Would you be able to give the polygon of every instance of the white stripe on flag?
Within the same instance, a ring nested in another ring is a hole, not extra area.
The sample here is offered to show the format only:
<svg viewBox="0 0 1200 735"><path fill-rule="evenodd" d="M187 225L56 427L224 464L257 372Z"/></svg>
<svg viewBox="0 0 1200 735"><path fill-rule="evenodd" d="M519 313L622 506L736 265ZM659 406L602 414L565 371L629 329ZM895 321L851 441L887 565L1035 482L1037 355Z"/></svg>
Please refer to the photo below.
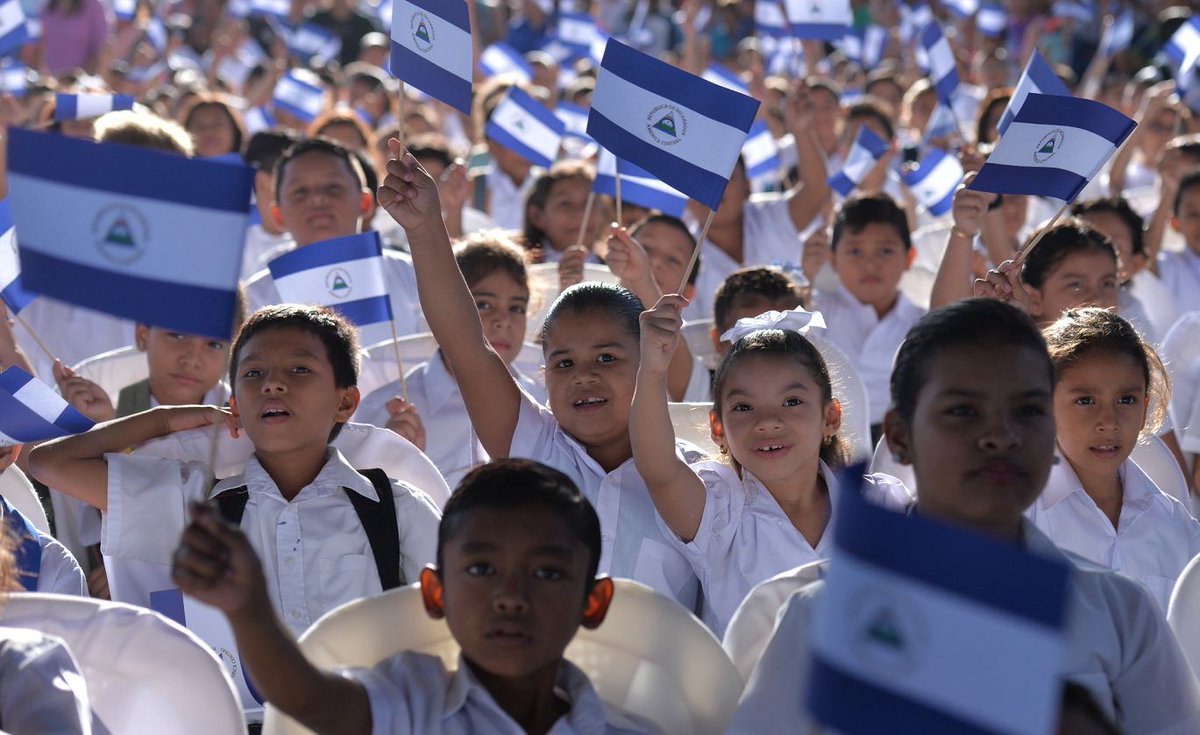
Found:
<svg viewBox="0 0 1200 735"><path fill-rule="evenodd" d="M848 553L840 553L831 563L831 576L837 575L838 584L827 585L815 611L811 639L815 654L848 675L927 706L953 714L995 732L1050 732L1053 723L1035 719L1057 711L1058 691L1043 684L1059 675L1054 656L1027 656L1028 651L1062 650L1065 644L1060 632L862 561ZM864 627L870 624L871 600L893 603L876 609L906 610L903 620L897 621L908 635L906 651L891 659L882 645L874 655L864 654ZM991 687L998 669L1022 673L1005 679L1016 692L998 699ZM1015 713L1007 702L1024 701L1031 705ZM953 664L965 661L987 661L981 668ZM955 676L946 677L946 666L937 662L951 662ZM1013 729L1014 722L1028 720L1021 729ZM976 635L981 630L990 631L988 636Z"/></svg>
<svg viewBox="0 0 1200 735"><path fill-rule="evenodd" d="M0 37L6 36L26 24L26 17L18 0L12 0L0 4Z"/></svg>
<svg viewBox="0 0 1200 735"><path fill-rule="evenodd" d="M491 121L532 149L552 161L556 160L561 142L560 134L548 127L510 98L506 97L494 110Z"/></svg>
<svg viewBox="0 0 1200 735"><path fill-rule="evenodd" d="M99 117L112 111L113 105L113 96L105 94L81 94L76 97L76 118L81 120Z"/></svg>
<svg viewBox="0 0 1200 735"><path fill-rule="evenodd" d="M1014 120L986 162L1032 168L1041 167L1063 169L1090 180L1114 152L1115 148L1110 141L1086 129L1050 124L1032 124ZM1058 146L1050 157L1040 161L1035 156L1041 144L1056 132L1062 136L1061 141L1051 141Z"/></svg>
<svg viewBox="0 0 1200 735"><path fill-rule="evenodd" d="M94 268L148 279L227 291L234 281L244 238L245 214L235 212L223 212L161 200L145 201L128 195L99 192L91 189L49 181L9 171L10 191L20 189L26 214L19 235L22 248ZM121 226L128 230L135 244L136 254L125 255L124 249L104 244L106 235ZM180 269L178 255L180 251L210 255L186 269ZM58 212L62 202L69 202L74 212L95 214L65 218ZM180 223L205 222L205 228L181 227ZM79 244L66 248L61 244L65 241Z"/></svg>
<svg viewBox="0 0 1200 735"><path fill-rule="evenodd" d="M679 142L666 152L725 179L729 177L747 134L734 127L706 117L693 110L672 104L671 108L683 112L676 125L688 134L679 136ZM651 115L664 105L664 99L630 82L607 69L603 71L605 84L597 84L591 107L598 110L616 126L650 144L659 147L647 132L656 120L648 120L644 111L649 110Z"/></svg>
<svg viewBox="0 0 1200 735"><path fill-rule="evenodd" d="M430 13L406 0L393 0L391 35L393 41L441 68L468 82L472 81L473 52L471 34L438 16ZM432 43L422 48L418 46L416 31L421 23L425 23ZM441 0L445 2L461 2L464 0Z"/></svg>
<svg viewBox="0 0 1200 735"><path fill-rule="evenodd" d="M68 405L64 399L45 384L35 378L24 385L13 394L15 398L36 414L52 425L67 407Z"/></svg>
<svg viewBox="0 0 1200 735"><path fill-rule="evenodd" d="M282 300L291 303L316 303L327 306L389 295L381 266L381 258L371 257L323 265L291 274L274 281ZM335 278L341 278L346 287L335 288Z"/></svg>

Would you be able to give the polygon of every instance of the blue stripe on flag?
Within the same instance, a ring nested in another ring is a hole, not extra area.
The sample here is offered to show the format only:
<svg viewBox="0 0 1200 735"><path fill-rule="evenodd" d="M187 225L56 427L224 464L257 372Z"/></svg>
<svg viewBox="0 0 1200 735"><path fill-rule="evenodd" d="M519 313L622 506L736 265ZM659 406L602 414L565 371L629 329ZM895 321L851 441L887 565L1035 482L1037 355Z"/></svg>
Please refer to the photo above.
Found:
<svg viewBox="0 0 1200 735"><path fill-rule="evenodd" d="M391 74L448 104L461 112L470 115L471 109L472 83L431 62L396 42L392 39L389 69Z"/></svg>
<svg viewBox="0 0 1200 735"><path fill-rule="evenodd" d="M849 178L843 171L839 171L829 178L827 184L834 190L844 197L848 197L857 185L854 181Z"/></svg>
<svg viewBox="0 0 1200 735"><path fill-rule="evenodd" d="M809 711L822 722L830 724L839 731L850 733L920 733L924 735L1000 735L995 732L951 716L844 673L814 656L811 662L807 700ZM862 706L863 702L870 702L870 707Z"/></svg>
<svg viewBox="0 0 1200 735"><path fill-rule="evenodd" d="M121 317L180 332L229 340L234 322L234 292L127 275L114 271L93 268L28 249L21 248L21 266L26 287L46 296L82 305ZM148 304L157 304L161 307L148 315ZM80 291L88 287L86 302L81 301Z"/></svg>
<svg viewBox="0 0 1200 735"><path fill-rule="evenodd" d="M1044 167L1037 168L986 162L968 188L995 193L1020 194L1051 197L1070 202L1085 188L1089 180L1077 174L1060 169Z"/></svg>
<svg viewBox="0 0 1200 735"><path fill-rule="evenodd" d="M150 608L186 628L186 617L182 592L177 588L164 590L152 591L149 595Z"/></svg>
<svg viewBox="0 0 1200 735"><path fill-rule="evenodd" d="M392 314L389 296L378 296L365 299L335 304L327 304L328 307L341 314L348 320L357 326L364 326L381 322L391 321Z"/></svg>
<svg viewBox="0 0 1200 735"><path fill-rule="evenodd" d="M1030 94L1015 118L1023 123L1080 128L1091 132L1108 140L1115 146L1119 146L1132 131L1136 124L1123 114L1104 105L1090 100L1049 95Z"/></svg>
<svg viewBox="0 0 1200 735"><path fill-rule="evenodd" d="M9 172L60 184L91 189L148 200L156 200L216 210L243 213L247 210L248 192L241 186L230 186L230 164L185 159L131 146L99 144L58 135L13 128L8 145ZM181 160L187 163L187 182L181 182L177 179ZM254 177L251 169L243 166L247 187ZM79 165L80 159L88 161L88 166Z"/></svg>
<svg viewBox="0 0 1200 735"><path fill-rule="evenodd" d="M466 32L470 33L469 11L466 3L462 0L407 0L410 4L451 23Z"/></svg>
<svg viewBox="0 0 1200 735"><path fill-rule="evenodd" d="M674 195L643 183L636 177L626 174L622 169L622 201L649 209L656 210L677 218L682 217L687 201L687 197ZM595 193L607 195L615 198L615 177L609 174L597 172L592 189ZM644 172L640 178L656 180L652 175Z"/></svg>
<svg viewBox="0 0 1200 735"><path fill-rule="evenodd" d="M548 168L553 164L553 160L537 150L531 147L504 128L493 122L489 121L485 127L485 134L487 138L511 150L530 163L543 168Z"/></svg>
<svg viewBox="0 0 1200 735"><path fill-rule="evenodd" d="M9 32L0 37L0 55L6 55L24 45L31 40L31 34L29 30L29 26L20 3L16 0L9 0L5 2L0 2L0 6L4 6L6 9L3 14L6 18L16 21L26 21L16 23Z"/></svg>
<svg viewBox="0 0 1200 735"><path fill-rule="evenodd" d="M0 374L0 432L18 442L24 443L44 440L88 431L95 424L64 401L64 408L53 422L48 421L16 397L15 393L29 384L57 400L62 400L50 387L15 366L10 366Z"/></svg>
<svg viewBox="0 0 1200 735"><path fill-rule="evenodd" d="M815 39L831 41L841 39L846 33L848 26L838 23L798 23L791 25L792 35L802 39Z"/></svg>
<svg viewBox="0 0 1200 735"><path fill-rule="evenodd" d="M371 231L324 241L311 246L298 248L271 261L268 265L273 279L279 279L298 272L349 261L382 256L382 246L376 231Z"/></svg>

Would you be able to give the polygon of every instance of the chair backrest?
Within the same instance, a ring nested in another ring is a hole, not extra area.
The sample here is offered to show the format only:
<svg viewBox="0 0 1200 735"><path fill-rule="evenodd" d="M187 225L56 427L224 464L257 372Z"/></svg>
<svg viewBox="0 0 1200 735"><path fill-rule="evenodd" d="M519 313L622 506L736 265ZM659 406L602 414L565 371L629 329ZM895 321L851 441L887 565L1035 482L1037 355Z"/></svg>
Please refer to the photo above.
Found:
<svg viewBox="0 0 1200 735"><path fill-rule="evenodd" d="M712 407L711 402L670 402L668 407L676 438L690 442L708 453L715 454L718 450L717 446L713 443L709 426L709 413Z"/></svg>
<svg viewBox="0 0 1200 735"><path fill-rule="evenodd" d="M681 333L687 343L689 349L694 357L700 360L705 367L710 370L715 370L720 360L712 340L711 334L714 327L714 319L706 318L686 322L683 326Z"/></svg>
<svg viewBox="0 0 1200 735"><path fill-rule="evenodd" d="M1136 444L1130 457L1163 492L1179 500L1191 513L1192 507L1188 483L1175 457L1161 438L1154 436L1147 441Z"/></svg>
<svg viewBox="0 0 1200 735"><path fill-rule="evenodd" d="M91 357L75 365L73 369L76 374L97 384L107 393L115 406L119 392L122 388L145 379L150 375L145 353L131 346L120 348Z"/></svg>
<svg viewBox="0 0 1200 735"><path fill-rule="evenodd" d="M743 679L747 681L766 648L775 625L778 612L793 594L806 585L821 578L828 563L823 560L806 564L775 576L754 587L736 610L727 627L722 645Z"/></svg>
<svg viewBox="0 0 1200 735"><path fill-rule="evenodd" d="M807 338L821 351L834 382L833 392L840 402L842 417L840 436L849 444L853 461L867 460L871 455L870 413L866 388L857 370L843 351L817 332Z"/></svg>
<svg viewBox="0 0 1200 735"><path fill-rule="evenodd" d="M390 339L363 348L358 388L362 396L366 396L383 386L398 380L399 375L396 366L396 349ZM406 372L413 367L432 358L439 346L431 332L425 332L404 337L397 340L400 350L401 368ZM525 342L513 365L528 375L535 375L542 364L542 350L539 344Z"/></svg>
<svg viewBox="0 0 1200 735"><path fill-rule="evenodd" d="M530 302L527 311L527 337L532 337L540 332L543 323L550 307L559 294L558 262L532 264L527 267L527 271L530 289ZM619 283L619 279L606 265L593 263L584 263L582 281L595 281L609 283Z"/></svg>
<svg viewBox="0 0 1200 735"><path fill-rule="evenodd" d="M0 625L33 629L63 638L81 667L94 712L112 735L143 735L150 732L172 735L232 735L246 732L240 703L224 666L210 648L189 631L153 611L129 605L78 597L43 594L16 593L9 595L0 612Z"/></svg>
<svg viewBox="0 0 1200 735"><path fill-rule="evenodd" d="M50 534L50 528L47 516L41 503L31 483L21 470L14 465L0 472L0 496L4 497L13 507L28 519L41 532Z"/></svg>
<svg viewBox="0 0 1200 735"><path fill-rule="evenodd" d="M917 493L916 481L911 466L903 465L894 460L887 445L886 438L881 438L874 449L870 464L870 472L887 474L900 480L911 493Z"/></svg>
<svg viewBox="0 0 1200 735"><path fill-rule="evenodd" d="M1200 555L1187 565L1176 581L1168 606L1167 619L1195 675L1200 679Z"/></svg>
<svg viewBox="0 0 1200 735"><path fill-rule="evenodd" d="M603 700L656 724L665 732L677 735L726 732L742 688L742 680L713 636L702 623L674 602L633 581L616 579L616 593L605 623L595 630L580 629L564 655L586 673ZM323 616L299 639L302 650L317 667L328 668L340 666L372 667L384 658L406 650L440 656L449 668L456 666L459 649L443 620L432 620L425 614L418 587L411 586L347 604ZM308 731L268 705L264 722L263 735L298 735Z"/></svg>
<svg viewBox="0 0 1200 735"><path fill-rule="evenodd" d="M1182 438L1189 426L1200 423L1200 411L1196 410L1198 388L1200 384L1200 312L1190 312L1181 316L1165 335L1159 352L1167 368L1171 379L1170 416L1173 428L1177 437Z"/></svg>

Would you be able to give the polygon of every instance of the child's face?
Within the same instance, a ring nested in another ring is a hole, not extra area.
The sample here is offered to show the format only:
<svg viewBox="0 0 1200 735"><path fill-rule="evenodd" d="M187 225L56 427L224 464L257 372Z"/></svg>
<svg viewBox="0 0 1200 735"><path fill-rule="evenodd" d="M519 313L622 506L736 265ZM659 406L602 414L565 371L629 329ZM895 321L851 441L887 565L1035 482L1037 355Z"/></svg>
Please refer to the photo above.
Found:
<svg viewBox="0 0 1200 735"><path fill-rule="evenodd" d="M370 194L361 189L353 173L343 160L315 150L301 155L288 163L276 196L280 225L294 237L299 247L330 239L356 234L359 230L360 222L370 203Z"/></svg>
<svg viewBox="0 0 1200 735"><path fill-rule="evenodd" d="M855 233L848 228L844 230L832 252L832 264L842 283L851 294L862 303L878 307L887 307L894 303L899 282L909 263L908 255L899 234L893 226L872 221Z"/></svg>
<svg viewBox="0 0 1200 735"><path fill-rule="evenodd" d="M315 334L296 328L276 328L261 331L245 342L239 354L234 389L233 409L259 455L301 452L324 452L334 425L349 419L357 405L359 395L356 387L338 388L325 346Z"/></svg>
<svg viewBox="0 0 1200 735"><path fill-rule="evenodd" d="M1060 450L1082 479L1104 475L1113 475L1134 449L1146 419L1147 399L1144 374L1140 365L1129 355L1093 352L1060 373L1054 395L1054 415L1057 426L1057 440Z"/></svg>
<svg viewBox="0 0 1200 735"><path fill-rule="evenodd" d="M528 302L528 290L505 272L496 270L471 285L471 291L476 303L487 340L505 362L510 365L522 349L526 328L526 314Z"/></svg>
<svg viewBox="0 0 1200 735"><path fill-rule="evenodd" d="M1090 225L1109 239L1117 250L1120 262L1120 276L1124 280L1136 273L1141 267L1143 258L1135 258L1133 251L1133 240L1128 226L1116 213L1104 211L1089 212L1082 218Z"/></svg>
<svg viewBox="0 0 1200 735"><path fill-rule="evenodd" d="M712 336L719 356L723 357L730 348L732 343L725 341L721 341L719 336L735 325L739 319L756 317L768 311L786 311L802 306L796 299L789 297L778 298L772 299L757 293L743 293L734 298L724 322L716 326Z"/></svg>
<svg viewBox="0 0 1200 735"><path fill-rule="evenodd" d="M551 247L560 251L572 246L577 242L590 188L590 182L579 178L567 178L555 182L551 187L544 206L540 208L533 206L528 207L528 215L532 224L543 232ZM585 226L584 239L584 247L590 246L599 227L598 213L593 209Z"/></svg>
<svg viewBox="0 0 1200 735"><path fill-rule="evenodd" d="M558 515L548 509L538 507L505 509L481 508L468 512L443 547L441 578L443 610L447 624L475 673L481 677L525 678L548 670L556 671L565 650L583 619L588 580L589 552Z"/></svg>
<svg viewBox="0 0 1200 735"><path fill-rule="evenodd" d="M638 340L604 312L566 312L558 316L544 343L546 384L550 408L563 430L587 447L609 447L628 442L628 418L640 355Z"/></svg>
<svg viewBox="0 0 1200 735"><path fill-rule="evenodd" d="M1093 306L1115 310L1118 299L1119 277L1113 256L1100 252L1090 251L1073 254L1067 257L1046 276L1041 289L1032 291L1030 295L1030 314L1036 321L1045 322L1055 321L1065 310L1086 306Z"/></svg>
<svg viewBox="0 0 1200 735"><path fill-rule="evenodd" d="M1189 249L1194 253L1200 254L1200 186L1188 186L1180 195L1178 211L1175 213L1174 222L1178 230L1184 238Z"/></svg>
<svg viewBox="0 0 1200 735"><path fill-rule="evenodd" d="M911 462L920 492L918 502L921 512L980 530L1014 528L1047 481L1052 461L1055 431L1051 382L1045 355L1023 346L999 345L988 348L966 345L940 351L930 360L908 425L892 410L884 420L890 450L902 453Z"/></svg>
<svg viewBox="0 0 1200 735"><path fill-rule="evenodd" d="M215 386L226 369L230 346L228 342L151 327L137 325L135 335L137 347L146 352L149 369L150 390L153 397L162 405L185 405L202 403L206 393Z"/></svg>
<svg viewBox="0 0 1200 735"><path fill-rule="evenodd" d="M647 253L655 282L664 293L675 293L682 281L694 249L687 236L672 226L661 223L650 223L638 229L635 236Z"/></svg>
<svg viewBox="0 0 1200 735"><path fill-rule="evenodd" d="M228 116L220 108L210 105L205 105L195 110L191 116L187 130L192 136L195 143L195 152L198 157L209 157L230 153L234 148L234 127Z"/></svg>
<svg viewBox="0 0 1200 735"><path fill-rule="evenodd" d="M749 356L741 359L724 381L720 398L721 419L718 432L714 424L714 441L725 446L741 466L752 473L770 489L815 473L823 439L836 434L840 425L840 415L833 404L825 405L819 386L810 371L793 359L783 356Z"/></svg>

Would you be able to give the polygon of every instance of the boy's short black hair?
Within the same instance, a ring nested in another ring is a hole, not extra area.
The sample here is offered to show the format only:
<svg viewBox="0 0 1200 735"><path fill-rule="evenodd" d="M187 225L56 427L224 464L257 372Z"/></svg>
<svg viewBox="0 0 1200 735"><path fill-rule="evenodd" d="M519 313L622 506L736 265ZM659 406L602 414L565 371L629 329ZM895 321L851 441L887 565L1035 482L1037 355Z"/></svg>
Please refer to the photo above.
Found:
<svg viewBox="0 0 1200 735"><path fill-rule="evenodd" d="M242 152L243 162L259 171L270 174L273 170L276 163L286 150L300 142L302 138L296 134L286 129L273 129L256 132L249 137Z"/></svg>
<svg viewBox="0 0 1200 735"><path fill-rule="evenodd" d="M630 235L635 238L642 228L650 225L659 224L671 227L684 236L694 252L697 245L695 237L682 220L676 217L666 214L659 213L648 215L630 227ZM697 257L693 266L687 276L687 285L694 285L700 269L700 261Z"/></svg>
<svg viewBox="0 0 1200 735"><path fill-rule="evenodd" d="M1189 172L1182 177L1172 205L1172 214L1177 217L1184 193L1189 189L1195 187L1200 186L1200 169L1196 169Z"/></svg>
<svg viewBox="0 0 1200 735"><path fill-rule="evenodd" d="M1123 196L1119 195L1112 197L1098 198L1076 203L1070 208L1071 215L1081 217L1094 213L1110 213L1116 215L1129 229L1131 237L1132 251L1134 255L1145 254L1144 231L1144 219L1135 212Z"/></svg>
<svg viewBox="0 0 1200 735"><path fill-rule="evenodd" d="M540 507L554 512L570 530L570 535L585 545L589 553L588 569L584 594L590 592L597 573L601 551L601 535L599 519L590 502L583 496L570 478L559 471L534 461L521 459L502 459L487 463L474 469L463 478L445 506L438 530L436 561L439 572L443 569L443 553L446 543L454 534L468 513L481 509L500 509L504 510Z"/></svg>
<svg viewBox="0 0 1200 735"><path fill-rule="evenodd" d="M797 305L801 303L802 295L793 280L779 269L766 267L755 267L738 270L726 277L715 293L713 306L714 322L718 329L728 328L727 321L734 304L740 297L752 295L775 301L787 298L794 298Z"/></svg>
<svg viewBox="0 0 1200 735"><path fill-rule="evenodd" d="M1047 277L1068 257L1074 254L1092 252L1110 256L1116 266L1119 259L1116 249L1108 238L1082 220L1076 217L1070 217L1057 223L1045 232L1034 249L1026 257L1022 267L1021 278L1024 283L1036 289L1041 289ZM1036 232L1030 238L1037 237Z"/></svg>
<svg viewBox="0 0 1200 735"><path fill-rule="evenodd" d="M529 291L528 278L524 251L504 231L496 231L474 233L458 241L454 248L455 259L467 285L472 288L480 281L496 272L504 273L528 292Z"/></svg>
<svg viewBox="0 0 1200 735"><path fill-rule="evenodd" d="M868 95L848 108L845 115L847 124L856 119L868 119L876 121L882 127L886 134L886 140L890 141L895 138L895 128L891 117L895 114L888 103L880 98Z"/></svg>
<svg viewBox="0 0 1200 735"><path fill-rule="evenodd" d="M274 190L278 196L285 173L290 163L300 156L311 153L321 153L341 160L345 165L357 182L358 188L365 189L367 185L365 172L357 157L349 149L337 142L323 137L317 137L303 140L293 145L283 152L275 165L274 182Z"/></svg>
<svg viewBox="0 0 1200 735"><path fill-rule="evenodd" d="M835 218L831 240L831 250L835 250L844 233L848 230L851 234L860 232L869 224L877 223L893 226L904 245L905 253L912 249L912 245L907 216L903 209L886 193L854 194L844 201Z"/></svg>

